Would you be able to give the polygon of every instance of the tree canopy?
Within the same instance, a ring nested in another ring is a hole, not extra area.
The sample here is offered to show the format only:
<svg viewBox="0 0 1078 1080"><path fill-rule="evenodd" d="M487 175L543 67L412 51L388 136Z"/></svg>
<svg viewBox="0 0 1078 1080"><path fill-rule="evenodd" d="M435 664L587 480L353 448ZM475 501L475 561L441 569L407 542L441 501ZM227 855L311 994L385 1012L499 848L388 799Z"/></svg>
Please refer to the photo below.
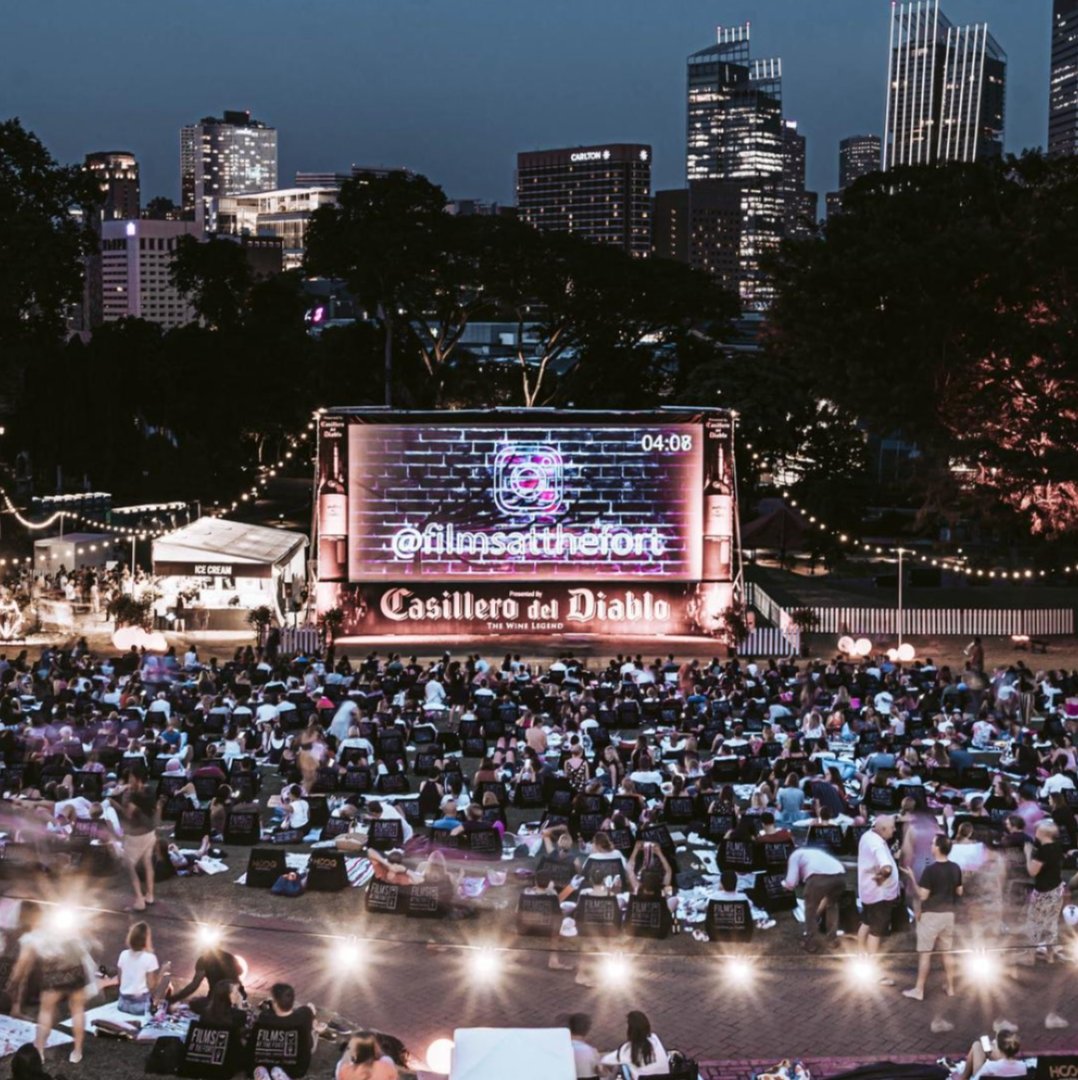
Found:
<svg viewBox="0 0 1078 1080"><path fill-rule="evenodd" d="M803 382L808 399L833 403L839 415L881 438L897 433L916 443L920 453L918 484L924 510L944 510L989 491L1024 517L1031 532L1055 535L1078 527L1078 369L1075 332L1078 313L1078 162L1031 155L1001 163L913 168L864 178L847 191L842 213L831 219L822 238L784 245L775 265L777 295L765 345L768 363Z"/></svg>
<svg viewBox="0 0 1078 1080"><path fill-rule="evenodd" d="M487 395L502 396L505 376L475 383L462 342L468 323L478 318L515 324L520 404L559 403L595 390L600 379L619 378L622 364L655 365L641 350L678 342L692 329L726 324L736 313L736 303L706 275L677 263L632 258L619 248L590 243L573 236L543 232L512 219L447 214L443 191L422 177L396 173L383 178L354 178L343 186L338 206L316 210L307 236L307 271L343 280L381 327L385 345L387 387L393 380L393 355L415 356L427 377L430 403L443 404L485 386ZM564 380L554 375L572 369L572 377ZM413 398L417 390L413 383L405 391Z"/></svg>
<svg viewBox="0 0 1078 1080"><path fill-rule="evenodd" d="M92 250L94 238L83 216L100 202L101 194L92 178L78 167L57 164L36 136L24 129L18 119L0 121L0 344L11 344L26 337L41 340L57 337L62 326L65 305L81 296L81 257Z"/></svg>

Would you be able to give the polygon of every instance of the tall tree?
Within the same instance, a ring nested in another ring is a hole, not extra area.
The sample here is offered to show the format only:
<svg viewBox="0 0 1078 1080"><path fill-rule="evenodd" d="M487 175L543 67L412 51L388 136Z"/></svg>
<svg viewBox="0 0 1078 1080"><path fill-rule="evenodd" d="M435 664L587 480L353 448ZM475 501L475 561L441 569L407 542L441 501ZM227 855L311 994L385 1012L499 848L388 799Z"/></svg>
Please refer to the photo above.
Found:
<svg viewBox="0 0 1078 1080"><path fill-rule="evenodd" d="M222 238L211 238L203 242L190 235L180 237L171 267L172 279L178 290L191 296L194 308L209 327L216 330L231 331L240 327L254 277L243 247L238 243Z"/></svg>
<svg viewBox="0 0 1078 1080"><path fill-rule="evenodd" d="M20 339L57 337L63 326L63 308L80 297L83 256L93 250L94 239L84 217L101 201L100 191L86 172L77 166L59 166L34 134L24 129L17 118L0 122L0 342L10 345Z"/></svg>
<svg viewBox="0 0 1078 1080"><path fill-rule="evenodd" d="M428 313L438 298L440 276L446 264L446 199L443 191L422 176L394 172L386 177L349 179L342 187L337 205L316 209L307 233L306 268L312 274L342 279L361 305L375 316L383 332L386 405L392 404L394 341L399 329L408 328L418 315ZM422 343L429 356L440 348L436 340Z"/></svg>
<svg viewBox="0 0 1078 1080"><path fill-rule="evenodd" d="M736 303L706 275L675 262L633 258L619 248L587 242L577 237L539 231L519 223L506 231L485 269L487 297L492 307L516 321L517 354L524 404L529 407L548 400L602 396L632 369L649 382L656 377L662 346L677 347L691 333L727 324L736 312ZM571 366L573 374L558 389L548 386L550 371Z"/></svg>
<svg viewBox="0 0 1078 1080"><path fill-rule="evenodd" d="M830 402L880 438L899 431L921 449L922 504L926 510L943 511L963 495L963 475L1024 514L1031 531L1053 534L1078 528L1078 349L1078 162L1029 156L1000 163L907 169L863 179L847 192L842 214L831 220L822 239L785 246L776 267L777 296L767 343L769 363L805 378L810 395Z"/></svg>

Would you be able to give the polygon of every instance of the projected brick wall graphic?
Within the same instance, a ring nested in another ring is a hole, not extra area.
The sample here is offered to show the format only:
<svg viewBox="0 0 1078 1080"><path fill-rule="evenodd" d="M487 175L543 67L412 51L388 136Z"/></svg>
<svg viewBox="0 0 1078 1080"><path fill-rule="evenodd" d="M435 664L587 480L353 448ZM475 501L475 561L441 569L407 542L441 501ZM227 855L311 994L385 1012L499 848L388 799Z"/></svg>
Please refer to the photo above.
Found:
<svg viewBox="0 0 1078 1080"><path fill-rule="evenodd" d="M349 427L348 470L349 545L348 578L352 581L427 579L456 580L526 576L532 579L625 577L689 581L700 577L702 541L703 438L698 425L671 425L658 430L640 426L440 426L356 424Z"/></svg>

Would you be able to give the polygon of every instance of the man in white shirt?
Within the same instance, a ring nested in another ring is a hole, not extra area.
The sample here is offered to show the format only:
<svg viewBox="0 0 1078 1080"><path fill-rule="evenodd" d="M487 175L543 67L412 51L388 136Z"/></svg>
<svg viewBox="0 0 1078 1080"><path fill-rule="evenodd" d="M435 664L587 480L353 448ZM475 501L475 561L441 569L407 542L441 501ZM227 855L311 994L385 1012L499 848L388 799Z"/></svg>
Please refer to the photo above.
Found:
<svg viewBox="0 0 1078 1080"><path fill-rule="evenodd" d="M881 939L889 932L893 910L900 897L900 884L897 866L889 844L895 833L895 817L882 814L862 837L859 844L857 873L859 898L862 906L862 921L858 935L859 948L871 955L878 953ZM880 979L881 985L893 985L895 980L885 977Z"/></svg>
<svg viewBox="0 0 1078 1080"><path fill-rule="evenodd" d="M428 710L439 711L444 709L447 695L444 687L437 677L433 676L425 683L425 708Z"/></svg>
<svg viewBox="0 0 1078 1080"><path fill-rule="evenodd" d="M337 708L327 733L337 739L338 743L346 737L351 727L358 723L360 714L358 704L350 698L345 698Z"/></svg>
<svg viewBox="0 0 1078 1080"><path fill-rule="evenodd" d="M885 716L890 716L893 705L893 696L888 690L882 690L874 696L874 704L877 712Z"/></svg>
<svg viewBox="0 0 1078 1080"><path fill-rule="evenodd" d="M256 712L256 723L260 725L263 724L275 724L278 718L277 707L275 703L271 701L266 700L258 705Z"/></svg>
<svg viewBox="0 0 1078 1080"><path fill-rule="evenodd" d="M1048 777L1040 789L1039 797L1046 800L1050 795L1068 790L1074 790L1076 783L1062 770L1065 766L1065 761L1058 761L1053 774Z"/></svg>
<svg viewBox="0 0 1078 1080"><path fill-rule="evenodd" d="M573 1013L568 1019L568 1024L575 1063L577 1080L594 1080L599 1076L600 1066L600 1055L596 1048L586 1041L591 1025L591 1016L585 1013Z"/></svg>
<svg viewBox="0 0 1078 1080"><path fill-rule="evenodd" d="M149 706L147 711L149 713L162 715L166 721L171 717L171 704L166 696L164 692L159 692L154 700Z"/></svg>
<svg viewBox="0 0 1078 1080"><path fill-rule="evenodd" d="M810 846L793 851L788 860L786 877L783 884L786 889L794 892L799 884L804 884L804 907L805 919L804 942L807 952L819 951L821 938L829 943L836 943L840 903L846 884L845 869L840 861L826 851ZM825 914L825 932L822 936L818 929L818 917Z"/></svg>

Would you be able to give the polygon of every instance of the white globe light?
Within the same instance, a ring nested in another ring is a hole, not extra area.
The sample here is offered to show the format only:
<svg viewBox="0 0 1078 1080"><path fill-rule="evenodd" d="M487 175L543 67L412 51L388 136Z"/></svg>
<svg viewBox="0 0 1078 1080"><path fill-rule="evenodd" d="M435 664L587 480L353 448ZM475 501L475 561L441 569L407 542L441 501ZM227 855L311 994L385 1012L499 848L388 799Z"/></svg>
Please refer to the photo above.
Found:
<svg viewBox="0 0 1078 1080"><path fill-rule="evenodd" d="M1078 905L1070 904L1063 907L1062 914L1065 922L1070 926L1078 926Z"/></svg>
<svg viewBox="0 0 1078 1080"><path fill-rule="evenodd" d="M899 658L899 654L897 648L890 648L887 652L887 656L890 662L896 662Z"/></svg>
<svg viewBox="0 0 1078 1080"><path fill-rule="evenodd" d="M143 644L148 651L166 653L169 646L167 640L163 634L159 632L153 632L145 635Z"/></svg>
<svg viewBox="0 0 1078 1080"><path fill-rule="evenodd" d="M440 1038L433 1041L426 1050L426 1063L430 1070L439 1075L448 1075L451 1067L454 1044L452 1040L445 1038Z"/></svg>
<svg viewBox="0 0 1078 1080"><path fill-rule="evenodd" d="M837 644L837 647L840 652L847 655L853 653L855 649L855 643L853 638L847 635L840 638Z"/></svg>
<svg viewBox="0 0 1078 1080"><path fill-rule="evenodd" d="M854 651L855 655L866 657L872 652L872 643L870 639L865 638L861 638L856 641Z"/></svg>
<svg viewBox="0 0 1078 1080"><path fill-rule="evenodd" d="M112 642L117 649L126 652L134 645L140 644L144 632L141 627L135 626L122 626L115 631L112 637Z"/></svg>
<svg viewBox="0 0 1078 1080"><path fill-rule="evenodd" d="M913 660L916 654L914 646L910 642L905 642L897 649L898 659L902 662L909 662Z"/></svg>

